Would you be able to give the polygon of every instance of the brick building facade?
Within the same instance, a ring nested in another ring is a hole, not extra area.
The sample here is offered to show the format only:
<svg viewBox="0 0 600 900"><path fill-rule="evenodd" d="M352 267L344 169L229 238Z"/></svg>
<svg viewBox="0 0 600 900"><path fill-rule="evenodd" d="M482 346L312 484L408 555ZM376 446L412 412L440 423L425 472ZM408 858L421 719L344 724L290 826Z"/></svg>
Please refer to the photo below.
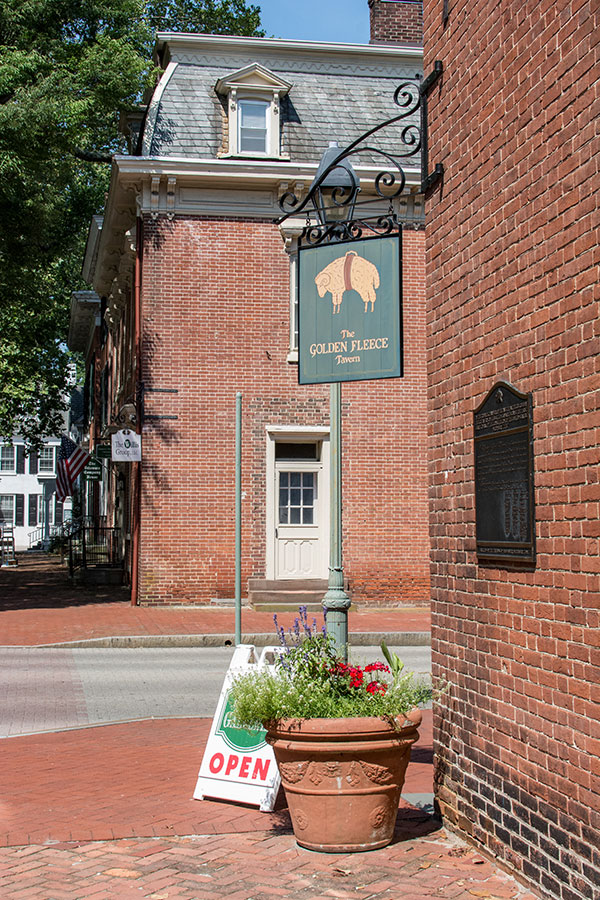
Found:
<svg viewBox="0 0 600 900"><path fill-rule="evenodd" d="M421 49L408 46L356 46L208 36L159 34L158 58L164 73L149 103L133 154L115 158L105 214L92 226L84 270L94 291L76 295L72 320L80 325L72 345L88 356L88 398L97 398L90 412L90 446L102 443L136 401L143 448L142 464L113 464L91 505L120 526L135 598L140 603L205 603L234 596L234 431L236 391L243 393L242 508L242 585L252 601L323 597L328 572L329 386L298 386L295 275L300 218L277 227L278 199L287 189L306 193L330 139L343 146L394 112L393 95L399 81L421 77ZM407 190L395 207L405 226L403 276L404 378L343 385L344 567L351 597L356 604L391 605L429 603L429 542L427 529L424 236L418 163L407 169ZM292 507L298 501L290 472L300 485L313 520L297 540L281 534L281 496ZM364 194L372 191L377 162L367 157L354 160Z"/></svg>
<svg viewBox="0 0 600 900"><path fill-rule="evenodd" d="M599 307L598 124L600 41L598 5L590 0L515 3L430 0L425 6L425 74L441 59L445 72L429 103L430 161L445 165L444 184L427 199L427 251L430 510L432 550L432 638L434 673L452 682L435 722L438 802L447 820L498 855L550 899L585 900L600 896L600 657L599 653L600 525ZM476 552L473 413L494 384L503 379L533 398L533 444L537 557L534 565L479 559Z"/></svg>

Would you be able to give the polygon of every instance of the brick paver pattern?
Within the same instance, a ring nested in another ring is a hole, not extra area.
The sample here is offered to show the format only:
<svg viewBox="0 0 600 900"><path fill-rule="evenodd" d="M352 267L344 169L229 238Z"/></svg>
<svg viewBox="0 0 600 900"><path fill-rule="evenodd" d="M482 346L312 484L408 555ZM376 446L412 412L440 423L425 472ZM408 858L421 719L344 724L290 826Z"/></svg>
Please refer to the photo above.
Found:
<svg viewBox="0 0 600 900"><path fill-rule="evenodd" d="M61 900L69 898L76 900L196 900L274 900L292 897L296 900L374 900L398 900L401 896L413 900L474 900L536 900L534 895L519 887L512 878L495 868L492 864L439 829L432 832L422 823L411 835L400 833L396 842L376 852L353 854L320 854L298 848L291 834L274 835L263 832L100 842L63 843L42 847L24 847L0 851L0 892L4 900Z"/></svg>
<svg viewBox="0 0 600 900"><path fill-rule="evenodd" d="M477 852L443 830L437 820L402 800L393 844L376 852L342 855L313 853L295 844L283 793L273 813L214 800L194 801L192 795L210 723L209 719L159 719L0 739L0 899L7 900L276 900L283 897L298 900L444 900L538 900L535 896ZM220 633L232 630L232 610L132 609L125 597L72 589L54 560L26 558L17 570L0 570L0 642L6 646L30 646L116 634L153 634ZM427 794L432 784L431 713L427 711L407 774L405 796ZM354 630L426 630L429 624L424 611L354 612ZM250 631L270 631L271 615L247 613ZM53 665L65 667L67 658L59 652Z"/></svg>

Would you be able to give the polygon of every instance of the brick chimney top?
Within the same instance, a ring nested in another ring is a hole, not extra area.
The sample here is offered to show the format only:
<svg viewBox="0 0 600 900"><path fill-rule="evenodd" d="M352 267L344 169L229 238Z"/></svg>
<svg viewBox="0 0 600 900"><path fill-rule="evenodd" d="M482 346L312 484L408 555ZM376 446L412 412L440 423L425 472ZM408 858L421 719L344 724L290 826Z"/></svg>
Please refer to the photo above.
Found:
<svg viewBox="0 0 600 900"><path fill-rule="evenodd" d="M423 0L368 0L370 11L370 44L400 44L406 46L423 46Z"/></svg>

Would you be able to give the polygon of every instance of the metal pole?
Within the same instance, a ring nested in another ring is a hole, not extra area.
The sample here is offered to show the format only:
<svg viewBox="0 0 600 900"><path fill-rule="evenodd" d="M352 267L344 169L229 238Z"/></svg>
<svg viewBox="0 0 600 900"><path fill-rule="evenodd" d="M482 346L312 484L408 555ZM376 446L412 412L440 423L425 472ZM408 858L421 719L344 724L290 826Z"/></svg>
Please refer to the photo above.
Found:
<svg viewBox="0 0 600 900"><path fill-rule="evenodd" d="M341 454L341 383L337 382L330 385L330 559L328 589L322 601L326 614L327 632L333 635L336 651L345 661L348 657L348 611L351 601L344 589L344 578L342 560L342 477Z"/></svg>
<svg viewBox="0 0 600 900"><path fill-rule="evenodd" d="M242 393L237 391L236 398L235 456L235 642L237 647L242 643L241 634L241 458L241 450L242 436L241 432L242 410Z"/></svg>

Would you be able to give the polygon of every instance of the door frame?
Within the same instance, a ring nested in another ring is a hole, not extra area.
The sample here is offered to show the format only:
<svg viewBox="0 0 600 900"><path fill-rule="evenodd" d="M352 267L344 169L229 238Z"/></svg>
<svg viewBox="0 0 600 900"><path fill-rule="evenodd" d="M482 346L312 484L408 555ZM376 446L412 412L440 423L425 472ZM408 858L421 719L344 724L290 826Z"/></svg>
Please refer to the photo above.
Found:
<svg viewBox="0 0 600 900"><path fill-rule="evenodd" d="M330 523L329 483L330 477L330 427L300 426L295 425L279 426L266 426L266 498L265 523L266 531L265 578L273 581L276 576L276 483L275 446L278 441L308 443L317 441L321 443L320 475L318 488L321 519L319 525L324 543L323 551L326 569L329 558Z"/></svg>

